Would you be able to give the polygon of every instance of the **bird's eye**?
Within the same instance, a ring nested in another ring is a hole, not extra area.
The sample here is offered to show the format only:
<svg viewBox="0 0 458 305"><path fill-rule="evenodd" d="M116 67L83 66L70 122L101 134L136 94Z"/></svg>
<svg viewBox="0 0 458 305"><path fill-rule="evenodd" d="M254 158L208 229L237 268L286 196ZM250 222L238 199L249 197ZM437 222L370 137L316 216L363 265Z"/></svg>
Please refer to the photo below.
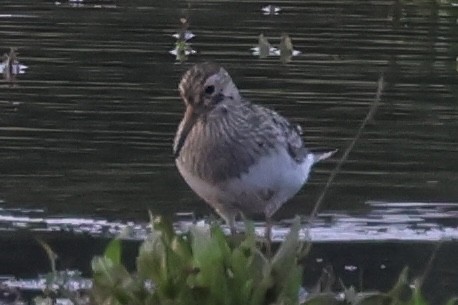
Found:
<svg viewBox="0 0 458 305"><path fill-rule="evenodd" d="M207 86L205 89L205 93L211 95L213 92L214 94L215 88L215 86L211 85Z"/></svg>

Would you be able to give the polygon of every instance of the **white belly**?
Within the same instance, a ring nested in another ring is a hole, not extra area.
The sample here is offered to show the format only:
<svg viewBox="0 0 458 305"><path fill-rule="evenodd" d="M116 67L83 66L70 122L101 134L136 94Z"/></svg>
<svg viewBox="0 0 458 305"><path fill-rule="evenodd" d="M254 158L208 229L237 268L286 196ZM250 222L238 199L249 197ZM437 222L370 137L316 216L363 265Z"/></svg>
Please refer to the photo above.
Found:
<svg viewBox="0 0 458 305"><path fill-rule="evenodd" d="M260 158L258 162L251 166L248 172L238 177L234 178L215 184L208 183L186 170L184 166L177 160L177 166L181 174L190 187L202 198L221 214L225 214L225 210L231 210L236 209L248 214L253 213L263 213L269 217L285 203L289 199L297 193L308 178L314 159L313 155L309 154L303 163L298 163L292 159L286 150L282 149L272 154ZM228 215L221 215L224 217Z"/></svg>

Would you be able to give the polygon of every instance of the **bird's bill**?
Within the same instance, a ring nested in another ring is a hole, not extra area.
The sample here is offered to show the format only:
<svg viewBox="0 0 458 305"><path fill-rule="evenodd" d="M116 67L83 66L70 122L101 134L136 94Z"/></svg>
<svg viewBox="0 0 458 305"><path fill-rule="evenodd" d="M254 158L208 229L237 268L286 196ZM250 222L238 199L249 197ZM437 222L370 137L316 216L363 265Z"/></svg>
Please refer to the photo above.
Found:
<svg viewBox="0 0 458 305"><path fill-rule="evenodd" d="M181 150L185 143L187 137L189 133L192 129L197 120L198 116L195 112L193 108L193 107L188 106L184 115L183 123L176 146L176 148L174 154L174 155L176 159L179 155Z"/></svg>

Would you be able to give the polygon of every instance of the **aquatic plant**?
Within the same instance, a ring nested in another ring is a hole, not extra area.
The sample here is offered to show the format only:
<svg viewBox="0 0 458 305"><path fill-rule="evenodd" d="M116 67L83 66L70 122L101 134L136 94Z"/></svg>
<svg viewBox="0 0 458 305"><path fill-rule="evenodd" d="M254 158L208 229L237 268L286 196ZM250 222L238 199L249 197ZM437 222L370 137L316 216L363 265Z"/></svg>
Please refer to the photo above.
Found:
<svg viewBox="0 0 458 305"><path fill-rule="evenodd" d="M28 68L28 67L19 63L17 55L18 55L17 50L16 48L10 48L10 49L9 53L5 53L2 57L2 60L0 64L0 73L2 73L5 80L6 81L10 83L14 83L18 74L24 74L26 69Z"/></svg>
<svg viewBox="0 0 458 305"><path fill-rule="evenodd" d="M252 55L257 56L262 59L271 56L280 56L281 62L286 63L291 61L292 57L297 56L301 54L301 52L297 50L294 50L292 42L290 37L285 33L283 33L280 39L280 43L278 48L272 46L262 32L258 37L258 44L254 47L250 48Z"/></svg>
<svg viewBox="0 0 458 305"><path fill-rule="evenodd" d="M191 48L191 44L188 41L196 36L192 32L188 30L189 26L189 18L184 18L180 18L180 27L177 33L173 34L172 36L177 39L175 43L175 48L169 51L170 54L175 55L177 61L182 62L186 61L188 56L196 53L196 51Z"/></svg>
<svg viewBox="0 0 458 305"><path fill-rule="evenodd" d="M90 303L89 293L88 295L89 287L91 286L87 279L84 279L80 271L70 270L56 270L56 261L58 256L52 249L50 245L41 239L37 238L37 241L45 252L50 263L50 267L51 271L43 276L36 282L37 286L43 283L42 293L34 297L31 304L38 305L66 304L71 305L86 305ZM17 300L21 300L20 296Z"/></svg>
<svg viewBox="0 0 458 305"><path fill-rule="evenodd" d="M257 56L259 56L259 58L265 58L269 56L276 55L276 52L278 52L277 48L273 47L272 46L262 32L258 37L258 42L257 46L250 48L252 55Z"/></svg>

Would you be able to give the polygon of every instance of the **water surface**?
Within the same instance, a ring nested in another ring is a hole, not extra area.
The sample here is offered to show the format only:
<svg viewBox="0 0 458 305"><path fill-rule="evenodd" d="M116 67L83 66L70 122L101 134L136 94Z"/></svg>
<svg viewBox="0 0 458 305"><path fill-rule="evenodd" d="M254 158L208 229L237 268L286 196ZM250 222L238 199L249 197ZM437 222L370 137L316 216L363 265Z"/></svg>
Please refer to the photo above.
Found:
<svg viewBox="0 0 458 305"><path fill-rule="evenodd" d="M310 212L332 170L351 141L373 102L379 76L384 74L385 84L382 97L375 113L328 192L318 218L312 227L314 241L342 246L351 241L409 243L432 243L439 240L456 240L458 185L457 26L457 11L453 3L382 1L276 1L283 10L276 16L265 16L260 9L268 3L253 1L192 1L188 2L135 0L129 1L3 1L0 5L0 51L7 53L10 47L17 47L19 62L28 67L25 74L18 75L14 83L5 81L0 85L0 228L5 269L3 273L21 274L22 266L10 256L21 243L20 232L44 232L56 240L79 239L80 234L106 238L128 224L141 230L148 220L147 209L156 214L194 213L199 220L212 212L185 184L176 170L171 152L171 143L184 109L176 88L182 73L197 61L214 60L225 66L245 97L276 110L303 126L305 142L312 148L337 148L341 153L317 166L307 186L276 215L279 220ZM277 47L283 32L290 34L296 49L303 52L286 65L274 56L262 60L250 54L262 32ZM175 47L174 34L180 26L179 17L189 17L191 30L196 36L189 41L197 52L181 64L168 52ZM376 257L395 262L401 246L389 254L374 246ZM442 287L449 294L458 277L456 269ZM85 269L83 261L68 256L69 267ZM431 254L430 248L417 247L411 252L424 258ZM337 248L331 248L324 252L331 256ZM279 240L284 225L279 224Z"/></svg>

